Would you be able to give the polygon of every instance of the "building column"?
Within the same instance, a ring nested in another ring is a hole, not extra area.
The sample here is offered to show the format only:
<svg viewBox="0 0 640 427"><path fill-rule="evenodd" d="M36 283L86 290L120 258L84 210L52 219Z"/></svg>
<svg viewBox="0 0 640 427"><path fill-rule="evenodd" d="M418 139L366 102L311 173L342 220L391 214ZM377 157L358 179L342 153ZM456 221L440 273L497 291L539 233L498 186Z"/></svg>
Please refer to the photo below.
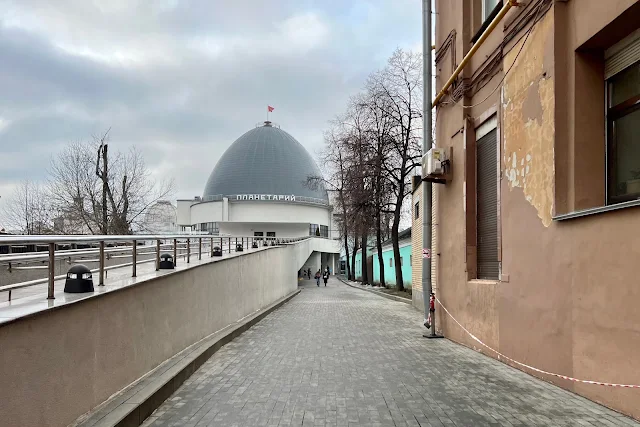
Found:
<svg viewBox="0 0 640 427"><path fill-rule="evenodd" d="M225 197L223 197L222 206L222 221L229 221L229 199Z"/></svg>
<svg viewBox="0 0 640 427"><path fill-rule="evenodd" d="M336 257L335 253L332 253L330 257L331 261L330 265L331 267L331 273L334 275L336 275Z"/></svg>

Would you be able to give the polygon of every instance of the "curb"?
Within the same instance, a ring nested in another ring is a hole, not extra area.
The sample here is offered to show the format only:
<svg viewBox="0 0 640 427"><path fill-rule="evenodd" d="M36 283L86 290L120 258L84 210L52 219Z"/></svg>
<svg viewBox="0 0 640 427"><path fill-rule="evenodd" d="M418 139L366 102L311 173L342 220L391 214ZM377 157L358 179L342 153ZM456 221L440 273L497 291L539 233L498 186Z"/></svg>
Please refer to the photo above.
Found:
<svg viewBox="0 0 640 427"><path fill-rule="evenodd" d="M266 316L286 303L302 291L298 289L256 313L248 316L212 334L177 354L129 386L71 425L75 427L136 427L140 425L181 386L184 381L188 378L214 354L223 346L231 341L260 321Z"/></svg>
<svg viewBox="0 0 640 427"><path fill-rule="evenodd" d="M377 291L356 286L353 285L338 277L338 281L339 280L346 285L356 289L369 292L379 296L385 298L399 302L402 302L407 304L412 305L412 300L405 298L387 294L382 292Z"/></svg>

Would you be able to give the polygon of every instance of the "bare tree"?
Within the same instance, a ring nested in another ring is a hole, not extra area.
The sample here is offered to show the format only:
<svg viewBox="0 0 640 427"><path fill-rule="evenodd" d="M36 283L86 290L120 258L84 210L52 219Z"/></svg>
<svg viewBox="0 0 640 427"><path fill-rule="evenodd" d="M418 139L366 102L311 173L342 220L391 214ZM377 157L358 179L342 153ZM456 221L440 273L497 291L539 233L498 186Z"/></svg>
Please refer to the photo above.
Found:
<svg viewBox="0 0 640 427"><path fill-rule="evenodd" d="M5 202L3 209L3 216L8 227L24 234L35 235L51 233L53 228L52 220L54 215L50 203L48 193L43 186L36 182L26 180L19 184Z"/></svg>
<svg viewBox="0 0 640 427"><path fill-rule="evenodd" d="M325 133L325 139L326 147L322 154L320 163L323 167L324 176L309 175L305 185L313 190L323 187L333 192L336 196L337 206L334 206L334 212L340 232L340 239L345 249L347 278L355 281L355 255L357 248L357 239L350 250L351 236L356 227L352 213L351 200L349 193L349 165L342 148L344 135L340 121L335 120L331 129ZM353 260L350 259L350 252L353 256Z"/></svg>
<svg viewBox="0 0 640 427"><path fill-rule="evenodd" d="M88 143L75 142L69 144L52 160L50 170L50 182L54 205L88 233L95 234L129 234L140 228L147 208L159 200L170 194L173 188L173 180L158 183L153 180L140 152L133 148L126 152L108 151L107 132Z"/></svg>
<svg viewBox="0 0 640 427"><path fill-rule="evenodd" d="M366 172L370 177L371 186L370 197L370 214L373 220L373 229L375 227L377 254L380 276L380 285L385 287L385 267L383 258L382 245L386 238L383 231L384 222L384 216L392 202L392 195L384 166L389 161L388 154L391 147L394 122L387 112L389 108L385 104L386 98L377 96L376 84L372 84L371 78L365 87L365 91L359 98L359 105L366 110L366 131L367 157Z"/></svg>
<svg viewBox="0 0 640 427"><path fill-rule="evenodd" d="M368 247L368 239L374 217L373 208L374 179L370 170L372 151L368 140L369 134L368 126L367 107L360 97L353 97L345 114L342 119L342 124L345 129L342 147L350 165L346 177L346 184L349 191L352 217L357 218L356 229L360 237L362 281L365 284L369 283L367 251Z"/></svg>
<svg viewBox="0 0 640 427"><path fill-rule="evenodd" d="M394 195L393 211L393 220L391 231L394 255L396 278L396 286L399 291L404 289L398 237L400 221L402 217L404 201L411 191L411 176L420 164L421 152L420 137L422 122L422 59L419 55L399 49L394 52L385 68L371 76L368 83L370 91L374 97L382 100L378 104L393 122L390 141L391 145L383 167L391 189Z"/></svg>
<svg viewBox="0 0 640 427"><path fill-rule="evenodd" d="M383 69L371 74L362 92L350 98L346 111L331 122L330 138L326 138L328 156L323 163L329 165L333 172L329 180L341 193L341 210L344 216L352 221L344 230L345 248L353 242L352 265L355 264L355 254L358 248L362 248L362 281L368 283L367 264L367 245L370 234L375 230L381 284L384 284L385 268L382 255L382 243L390 237L393 243L397 289L404 290L399 247L399 226L406 209L406 201L411 191L411 176L420 164L421 150L420 142L422 121L421 108L422 62L420 56L397 49Z"/></svg>

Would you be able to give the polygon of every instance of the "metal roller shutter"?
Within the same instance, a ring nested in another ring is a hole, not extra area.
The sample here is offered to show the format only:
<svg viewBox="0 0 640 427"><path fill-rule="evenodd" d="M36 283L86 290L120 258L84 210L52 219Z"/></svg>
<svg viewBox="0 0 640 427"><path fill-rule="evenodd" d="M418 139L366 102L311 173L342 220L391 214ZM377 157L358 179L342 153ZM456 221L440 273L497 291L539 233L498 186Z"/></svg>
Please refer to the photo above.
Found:
<svg viewBox="0 0 640 427"><path fill-rule="evenodd" d="M605 80L607 80L640 60L640 30L636 30L636 31L610 48L605 53Z"/></svg>
<svg viewBox="0 0 640 427"><path fill-rule="evenodd" d="M497 280L499 275L498 254L498 227L497 204L497 130L493 129L477 141L477 249L478 279L486 279Z"/></svg>

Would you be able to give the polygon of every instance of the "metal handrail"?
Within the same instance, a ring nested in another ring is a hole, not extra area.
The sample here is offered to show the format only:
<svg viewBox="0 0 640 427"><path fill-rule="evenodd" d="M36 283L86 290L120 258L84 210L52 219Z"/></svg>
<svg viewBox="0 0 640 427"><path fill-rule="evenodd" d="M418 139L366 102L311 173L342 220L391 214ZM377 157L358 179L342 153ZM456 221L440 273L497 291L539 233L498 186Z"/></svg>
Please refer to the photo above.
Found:
<svg viewBox="0 0 640 427"><path fill-rule="evenodd" d="M47 259L49 255L48 255L47 251L40 251L36 252L26 252L11 254L0 254L0 263L5 262L10 262L32 260ZM93 255L99 252L98 248L93 249L58 250L57 249L55 256L56 259L62 259L82 255ZM105 249L104 252L107 253L132 252L133 248L132 246L123 246L119 247ZM138 247L143 249L147 249L152 247L151 245ZM171 248L173 244L165 244L160 247L167 247Z"/></svg>
<svg viewBox="0 0 640 427"><path fill-rule="evenodd" d="M26 260L48 258L48 254L47 251L38 251L34 252L24 252L4 254L0 254L0 262L9 262ZM61 259L81 255L90 255L98 253L99 248L70 249L60 250L56 250L56 259ZM133 248L131 244L107 248L103 251L108 254L109 253L132 252ZM142 245L136 247L140 250L148 249L152 247L151 245ZM172 248L173 243L161 244L161 247L165 248ZM178 245L186 247L186 242L178 241ZM0 246L3 246L1 238L0 239ZM43 246L48 247L48 245Z"/></svg>
<svg viewBox="0 0 640 427"><path fill-rule="evenodd" d="M99 262L99 267L90 271L99 273L99 286L104 286L105 273L112 269L132 266L132 277L137 277L137 265L155 261L157 271L160 265L160 254L162 250L173 249L174 264L177 264L178 256L184 256L186 263L190 263L191 249L197 248L198 260L202 259L203 249L212 256L217 245L221 252L231 253L233 247L237 250L240 245L248 250L256 243L260 246L288 244L316 237L315 236L289 237L239 236L214 236L206 234L164 234L160 235L4 235L0 236L0 246L24 244L47 244L48 251L15 254L7 254L0 256L0 262L7 263L11 270L11 262L25 263L47 259L48 277L9 285L0 286L0 292L8 290L10 302L12 290L44 283L48 283L47 299L54 299L54 281L62 279L67 275L55 275L55 259L73 258L82 255L99 255L98 259L80 260L86 262ZM70 243L95 243L99 243L99 248L57 251L56 245ZM108 266L104 266L107 259L127 257L132 256L132 262ZM126 246L105 249L105 242L127 242ZM138 241L155 241L155 245L141 247L144 252L139 252ZM137 260L138 255L155 255L155 258L141 261ZM131 252L131 255L110 255L110 253ZM174 240L169 244L161 244L161 241ZM16 269L26 269L34 267L19 267ZM187 252L178 254L179 249Z"/></svg>
<svg viewBox="0 0 640 427"><path fill-rule="evenodd" d="M207 234L157 234L153 235L0 235L0 245L9 245L21 243L28 243L32 244L39 243L54 243L58 244L71 243L88 243L104 241L105 242L124 242L157 240L180 239L189 239L211 237ZM233 236L239 238L242 236Z"/></svg>

